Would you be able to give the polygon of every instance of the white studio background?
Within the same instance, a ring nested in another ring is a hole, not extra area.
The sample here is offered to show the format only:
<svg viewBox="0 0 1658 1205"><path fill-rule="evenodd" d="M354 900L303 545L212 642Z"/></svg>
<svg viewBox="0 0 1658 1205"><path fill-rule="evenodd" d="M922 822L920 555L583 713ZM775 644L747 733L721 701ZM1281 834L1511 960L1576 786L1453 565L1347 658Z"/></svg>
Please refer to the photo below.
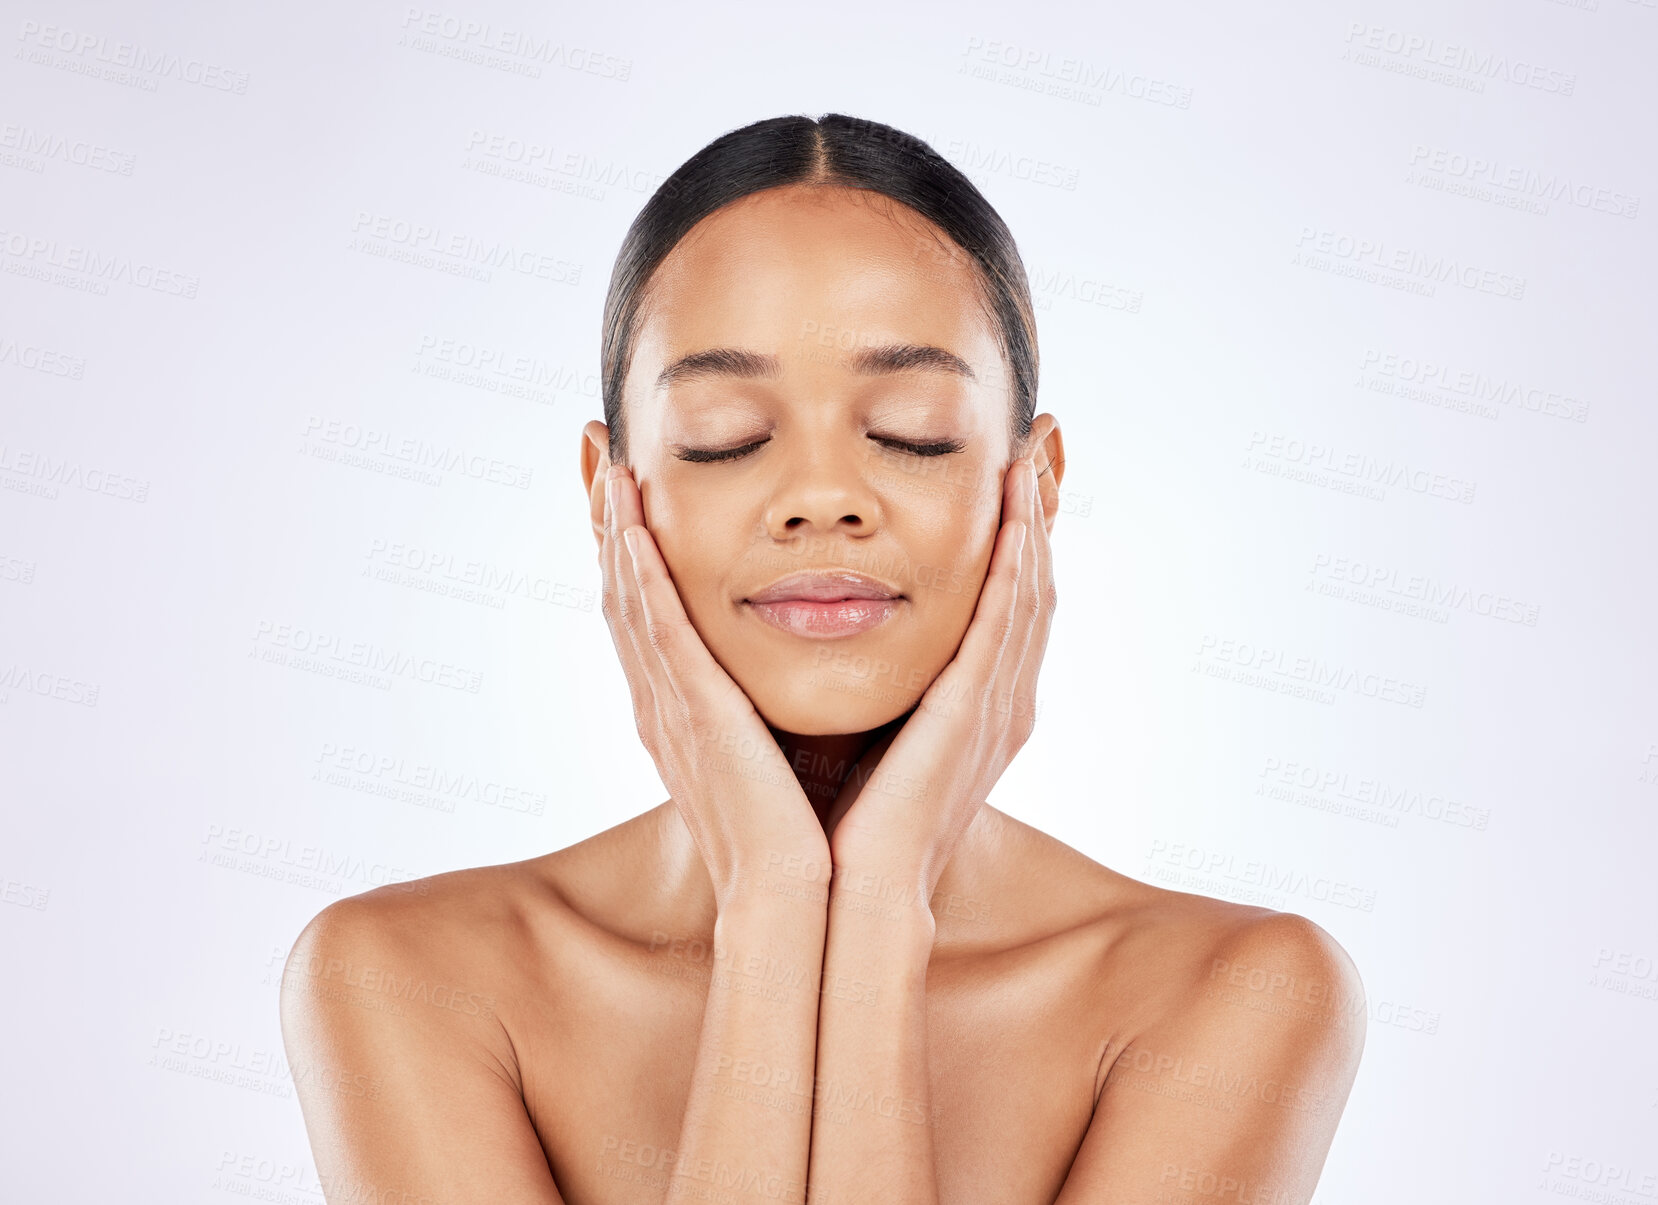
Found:
<svg viewBox="0 0 1658 1205"><path fill-rule="evenodd" d="M327 902L386 881L541 855L661 802L606 629L577 456L581 424L597 416L600 305L621 235L658 181L712 137L767 115L848 111L920 134L975 179L1018 237L1039 306L1043 408L1062 420L1068 457L1055 543L1062 602L1048 651L1037 730L994 802L1128 875L1308 915L1352 952L1371 1001L1365 1060L1316 1198L1322 1204L1658 1199L1658 720L1651 358L1658 273L1654 0L1054 6L575 7L507 3L128 6L6 1L0 91L0 1016L0 1199L321 1202L278 1028L277 975L293 937Z"/></svg>

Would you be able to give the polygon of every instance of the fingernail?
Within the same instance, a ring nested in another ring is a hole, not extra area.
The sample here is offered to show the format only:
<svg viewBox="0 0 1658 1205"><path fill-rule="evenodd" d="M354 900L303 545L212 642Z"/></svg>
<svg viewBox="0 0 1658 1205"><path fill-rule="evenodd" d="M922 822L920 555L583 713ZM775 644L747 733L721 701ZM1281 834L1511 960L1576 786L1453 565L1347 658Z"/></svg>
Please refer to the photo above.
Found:
<svg viewBox="0 0 1658 1205"><path fill-rule="evenodd" d="M623 534L623 539L629 553L630 557L636 560L637 554L637 533L635 528L629 527Z"/></svg>
<svg viewBox="0 0 1658 1205"><path fill-rule="evenodd" d="M619 499L619 486L613 475L607 475L606 486L606 504L611 509L616 509Z"/></svg>

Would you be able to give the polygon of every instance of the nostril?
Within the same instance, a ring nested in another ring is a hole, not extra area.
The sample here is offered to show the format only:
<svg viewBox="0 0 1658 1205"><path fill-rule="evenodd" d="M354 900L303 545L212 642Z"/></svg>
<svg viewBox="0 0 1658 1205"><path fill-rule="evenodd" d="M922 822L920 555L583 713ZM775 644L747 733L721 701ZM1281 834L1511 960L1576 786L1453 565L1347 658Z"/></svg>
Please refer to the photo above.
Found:
<svg viewBox="0 0 1658 1205"><path fill-rule="evenodd" d="M808 521L805 517L795 516L785 521L784 527L791 530ZM842 517L840 522L855 526L862 526L862 518L854 514L849 514Z"/></svg>

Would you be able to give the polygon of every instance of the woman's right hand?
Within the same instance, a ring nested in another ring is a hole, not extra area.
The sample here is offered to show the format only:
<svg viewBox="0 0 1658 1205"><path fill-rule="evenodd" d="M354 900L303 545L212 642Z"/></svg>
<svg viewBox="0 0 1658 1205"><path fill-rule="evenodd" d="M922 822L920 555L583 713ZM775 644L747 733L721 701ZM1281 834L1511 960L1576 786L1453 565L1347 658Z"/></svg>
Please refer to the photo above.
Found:
<svg viewBox="0 0 1658 1205"><path fill-rule="evenodd" d="M614 465L607 472L603 536L599 553L603 579L602 606L630 689L638 732L707 867L722 912L768 866L828 867L830 854L824 830L782 751L750 699L714 659L687 616L665 562L645 523L641 494L628 469Z"/></svg>

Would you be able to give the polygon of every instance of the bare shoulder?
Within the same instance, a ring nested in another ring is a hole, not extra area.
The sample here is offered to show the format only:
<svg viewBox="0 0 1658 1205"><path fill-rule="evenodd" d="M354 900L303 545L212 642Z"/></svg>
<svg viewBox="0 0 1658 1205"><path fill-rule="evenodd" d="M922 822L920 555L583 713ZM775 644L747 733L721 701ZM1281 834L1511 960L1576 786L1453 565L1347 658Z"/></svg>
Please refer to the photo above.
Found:
<svg viewBox="0 0 1658 1205"><path fill-rule="evenodd" d="M1098 988L1118 1020L1124 1039L1170 1025L1220 1019L1235 1026L1277 1029L1355 1059L1363 1044L1366 1008L1362 980L1349 954L1329 932L1305 916L1159 887L1112 870L1047 834L1001 817L1021 852L1021 879L1040 890L1016 890L1038 932L1086 931L1099 958Z"/></svg>
<svg viewBox="0 0 1658 1205"><path fill-rule="evenodd" d="M605 918L616 909L598 893L626 889L615 869L648 820L649 813L552 853L523 861L463 869L382 887L329 904L304 927L289 954L283 978L282 1009L285 1028L323 1016L360 1022L371 1013L408 1021L405 1030L486 1043L516 1080L510 1029L529 1001L545 1002L557 987L558 970L604 936Z"/></svg>
<svg viewBox="0 0 1658 1205"><path fill-rule="evenodd" d="M1356 1077L1364 1043L1366 1010L1362 983L1351 958L1331 934L1307 917L1155 886L1116 872L1047 836L1021 836L1023 876L1058 907L1063 926L1043 922L1058 935L1087 935L1068 944L1083 971L1075 991L1087 1001L1088 1033L1105 1035L1088 1063L1094 1074L1092 1114L1059 1198L1059 1205L1101 1200L1184 1199L1230 1185L1240 1200L1310 1200Z"/></svg>
<svg viewBox="0 0 1658 1205"><path fill-rule="evenodd" d="M304 927L289 954L282 979L281 1008L285 1041L301 1047L389 1034L406 1043L431 1040L464 1041L499 1058L504 1076L517 1076L501 1022L502 968L511 966L530 929L526 875L518 864L461 870L383 887L330 903Z"/></svg>
<svg viewBox="0 0 1658 1205"><path fill-rule="evenodd" d="M416 1199L453 1201L518 1200L554 1205L559 1199L540 1140L525 1105L523 1075L509 1019L533 991L522 968L538 965L530 951L547 929L541 918L556 908L532 862L454 871L332 902L305 926L287 958L280 997L283 1040L320 1175L330 1198Z"/></svg>

